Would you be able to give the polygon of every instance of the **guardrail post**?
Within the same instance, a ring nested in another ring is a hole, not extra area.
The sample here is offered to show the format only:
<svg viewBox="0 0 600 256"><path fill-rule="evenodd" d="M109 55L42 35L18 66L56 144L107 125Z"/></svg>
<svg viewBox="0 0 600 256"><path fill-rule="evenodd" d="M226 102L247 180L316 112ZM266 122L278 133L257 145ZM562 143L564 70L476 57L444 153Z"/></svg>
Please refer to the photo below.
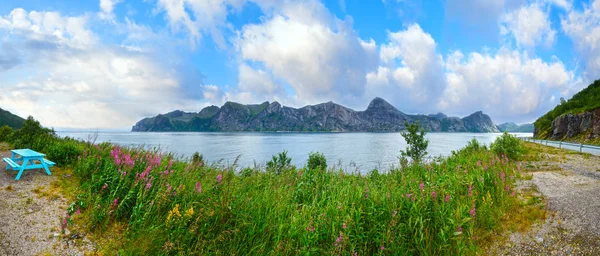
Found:
<svg viewBox="0 0 600 256"><path fill-rule="evenodd" d="M562 141L560 141L559 145L559 149L560 149L562 145Z"/></svg>

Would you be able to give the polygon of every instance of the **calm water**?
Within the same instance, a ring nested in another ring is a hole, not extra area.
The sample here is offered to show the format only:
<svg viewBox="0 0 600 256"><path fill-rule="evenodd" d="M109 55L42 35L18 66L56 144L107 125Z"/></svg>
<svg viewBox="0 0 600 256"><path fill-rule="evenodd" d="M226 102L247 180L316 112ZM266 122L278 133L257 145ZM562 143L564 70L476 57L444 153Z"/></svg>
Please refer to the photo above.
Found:
<svg viewBox="0 0 600 256"><path fill-rule="evenodd" d="M349 171L358 170L362 172L371 170L375 167L386 171L392 165L398 165L399 150L405 149L406 144L400 133L200 133L196 132L182 133L151 133L121 132L57 131L58 135L86 139L90 136L97 135L96 142L110 142L127 146L137 146L156 147L164 151L170 151L184 157L189 157L196 151L202 153L209 162L219 162L224 165L232 164L239 155L238 166L251 166L255 163L262 165L274 155L284 150L288 150L288 156L292 158L292 163L298 166L304 165L310 152L315 151L324 153L330 165L336 164ZM489 146L501 133L428 133L429 144L428 151L430 156L447 156L454 150L462 148L473 138ZM531 133L516 133L520 136L531 136Z"/></svg>

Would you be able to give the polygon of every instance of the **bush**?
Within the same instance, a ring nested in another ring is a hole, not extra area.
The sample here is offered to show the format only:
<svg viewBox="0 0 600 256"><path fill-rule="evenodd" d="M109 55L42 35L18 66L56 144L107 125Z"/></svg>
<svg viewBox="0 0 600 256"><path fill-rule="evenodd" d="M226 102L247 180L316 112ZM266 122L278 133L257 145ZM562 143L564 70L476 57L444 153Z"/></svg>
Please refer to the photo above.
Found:
<svg viewBox="0 0 600 256"><path fill-rule="evenodd" d="M84 149L84 143L80 141L68 137L61 140L56 139L53 143L48 145L44 150L47 156L47 158L55 162L60 165L66 165L74 163L77 159L82 153Z"/></svg>
<svg viewBox="0 0 600 256"><path fill-rule="evenodd" d="M308 161L307 162L307 166L309 170L317 170L315 169L323 170L327 170L327 162L325 156L321 153L315 152L311 152L309 155Z"/></svg>
<svg viewBox="0 0 600 256"><path fill-rule="evenodd" d="M278 156L273 155L271 160L266 163L267 167L267 171L274 172L278 174L280 174L285 170L287 170L291 168L291 158L287 157L287 151L284 151L280 153L279 152Z"/></svg>
<svg viewBox="0 0 600 256"><path fill-rule="evenodd" d="M204 156L198 152L194 152L192 156L192 163L198 166L204 166L205 162Z"/></svg>
<svg viewBox="0 0 600 256"><path fill-rule="evenodd" d="M38 151L43 151L47 145L51 144L55 138L55 134L53 130L46 128L42 127L40 123L33 118L34 117L29 116L25 122L22 128L14 131L8 138L8 142L12 143L15 148L29 148Z"/></svg>
<svg viewBox="0 0 600 256"><path fill-rule="evenodd" d="M413 161L418 163L422 161L427 154L428 140L425 139L425 132L423 128L421 129L418 121L415 123L410 124L406 121L405 124L407 131L401 133L405 140L408 145L406 151L402 150L400 152L402 158L410 157Z"/></svg>
<svg viewBox="0 0 600 256"><path fill-rule="evenodd" d="M5 126L0 127L0 142L4 142L8 140L7 139L13 131L13 129L7 125L3 125Z"/></svg>
<svg viewBox="0 0 600 256"><path fill-rule="evenodd" d="M520 140L515 136L511 135L504 131L504 134L496 139L490 146L491 150L498 155L503 155L513 160L518 159L523 152L523 149L520 143Z"/></svg>

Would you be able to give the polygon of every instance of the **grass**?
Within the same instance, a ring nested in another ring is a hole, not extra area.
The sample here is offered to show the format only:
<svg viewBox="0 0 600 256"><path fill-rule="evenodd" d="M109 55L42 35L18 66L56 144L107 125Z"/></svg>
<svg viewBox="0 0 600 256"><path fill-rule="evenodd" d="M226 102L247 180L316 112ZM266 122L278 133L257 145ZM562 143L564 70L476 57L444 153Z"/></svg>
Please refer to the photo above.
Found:
<svg viewBox="0 0 600 256"><path fill-rule="evenodd" d="M277 173L246 169L242 174L235 170L176 160L170 155L102 144L95 146L89 145L75 164L73 175L81 180L78 196L69 209L68 223L75 221L90 229L97 238L110 234L112 239L99 241L105 251L117 250L124 254L315 254L384 254L396 252L411 254L474 254L492 231L501 227L502 216L519 205L514 195L514 182L520 175L516 164L506 158L501 158L486 149L465 149L446 159L422 165L407 165L386 173L349 174L339 170L292 168Z"/></svg>
<svg viewBox="0 0 600 256"><path fill-rule="evenodd" d="M447 158L421 164L404 164L388 172L348 173L338 169L325 169L320 165L310 165L316 168L286 166L275 171L247 168L240 171L230 168L207 165L203 162L175 159L173 155L133 148L123 148L108 143L96 144L56 138L39 129L29 118L24 126L40 135L31 136L31 142L22 140L17 142L61 160L53 172L58 179L48 187L39 189L38 194L52 195L62 193L70 197L73 203L68 207L63 228L80 228L97 242L104 253L130 255L162 254L167 255L193 254L256 255L336 254L353 255L415 254L454 255L475 254L499 232L511 223L509 216L522 207L515 190L515 182L523 175L519 164L484 147L470 145ZM523 215L536 217L536 212Z"/></svg>

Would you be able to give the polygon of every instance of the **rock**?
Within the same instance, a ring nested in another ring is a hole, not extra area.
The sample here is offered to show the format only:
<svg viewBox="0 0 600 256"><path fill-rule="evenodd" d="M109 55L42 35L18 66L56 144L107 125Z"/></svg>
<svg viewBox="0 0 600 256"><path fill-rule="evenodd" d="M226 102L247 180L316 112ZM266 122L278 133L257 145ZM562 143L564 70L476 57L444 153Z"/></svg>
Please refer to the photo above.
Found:
<svg viewBox="0 0 600 256"><path fill-rule="evenodd" d="M65 228L64 230L64 234L65 236L69 236L71 233L69 229Z"/></svg>
<svg viewBox="0 0 600 256"><path fill-rule="evenodd" d="M30 214L34 212L33 209L29 208L29 209L26 211Z"/></svg>
<svg viewBox="0 0 600 256"><path fill-rule="evenodd" d="M600 137L600 108L593 111L581 113L575 115L571 113L557 117L552 121L550 138L554 140L563 140L579 136L582 134L586 134L585 139L591 140Z"/></svg>
<svg viewBox="0 0 600 256"><path fill-rule="evenodd" d="M221 107L211 106L203 109L198 113L185 112L177 110L166 114L160 114L154 117L144 119L138 122L132 127L132 131L223 131L227 132L242 131L303 131L314 132L318 131L341 132L393 132L405 130L405 122L419 122L422 127L428 131L473 132L499 132L488 116L480 111L462 119L455 117L448 117L442 113L431 115L409 115L400 111L383 99L378 97L372 100L365 111L356 111L338 104L331 102L297 108L285 107L277 102L245 105L233 102L227 102Z"/></svg>
<svg viewBox="0 0 600 256"><path fill-rule="evenodd" d="M60 236L60 234L55 232L54 234L53 232L53 237L56 238Z"/></svg>
<svg viewBox="0 0 600 256"><path fill-rule="evenodd" d="M536 242L540 244L544 242L544 238L540 236L539 236L535 238Z"/></svg>

